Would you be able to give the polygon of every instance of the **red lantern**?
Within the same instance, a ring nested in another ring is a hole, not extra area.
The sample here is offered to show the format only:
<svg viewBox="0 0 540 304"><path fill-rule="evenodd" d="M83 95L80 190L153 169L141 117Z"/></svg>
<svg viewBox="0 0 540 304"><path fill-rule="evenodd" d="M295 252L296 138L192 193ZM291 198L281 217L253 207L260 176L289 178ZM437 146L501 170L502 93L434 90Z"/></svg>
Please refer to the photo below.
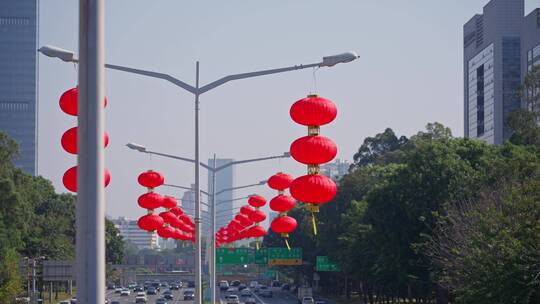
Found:
<svg viewBox="0 0 540 304"><path fill-rule="evenodd" d="M77 88L73 88L66 91L61 95L59 103L60 107L62 111L69 115L76 116L78 115L78 90ZM105 96L104 101L104 107L106 107L107 103L107 99Z"/></svg>
<svg viewBox="0 0 540 304"><path fill-rule="evenodd" d="M155 171L150 170L142 173L138 176L138 180L139 184L145 187L150 188L155 188L164 184L164 177L160 173Z"/></svg>
<svg viewBox="0 0 540 304"><path fill-rule="evenodd" d="M255 211L256 210L251 207L252 206L245 205L240 208L240 213L244 214L245 215L250 216L248 215Z"/></svg>
<svg viewBox="0 0 540 304"><path fill-rule="evenodd" d="M306 98L300 99L291 106L290 111L290 116L296 123L307 126L319 126L327 124L333 121L337 115L337 109L334 103L327 99L314 95L310 95Z"/></svg>
<svg viewBox="0 0 540 304"><path fill-rule="evenodd" d="M157 231L158 235L163 238L168 239L166 238L171 238L175 233L175 229L169 226L164 226L166 227L160 227Z"/></svg>
<svg viewBox="0 0 540 304"><path fill-rule="evenodd" d="M259 210L255 210L255 211L248 215L249 220L250 220L256 223L259 223L265 220L266 218L266 214L263 212Z"/></svg>
<svg viewBox="0 0 540 304"><path fill-rule="evenodd" d="M244 228L244 227L238 220L234 219L229 223L231 229L236 230L240 230Z"/></svg>
<svg viewBox="0 0 540 304"><path fill-rule="evenodd" d="M160 216L164 219L165 223L172 224L170 223L174 222L178 221L177 216L173 213L169 211L164 211L166 212L162 212L158 215Z"/></svg>
<svg viewBox="0 0 540 304"><path fill-rule="evenodd" d="M275 197L270 201L269 205L271 210L278 212L286 212L295 207L296 201L292 196L282 194Z"/></svg>
<svg viewBox="0 0 540 304"><path fill-rule="evenodd" d="M71 154L77 154L77 127L73 127L73 128L67 130L62 136L61 140L61 144L65 151ZM109 142L109 138L107 133L105 131L104 136L104 146L107 147Z"/></svg>
<svg viewBox="0 0 540 304"><path fill-rule="evenodd" d="M240 223L243 227L247 227L253 225L253 221L249 219L246 215L242 214L237 214L235 217L236 220L240 222Z"/></svg>
<svg viewBox="0 0 540 304"><path fill-rule="evenodd" d="M183 210L179 207L174 207L169 210L169 211L173 213L177 216L179 216L183 214Z"/></svg>
<svg viewBox="0 0 540 304"><path fill-rule="evenodd" d="M296 140L291 144L290 149L291 156L298 162L309 165L326 163L334 159L337 153L337 148L335 143L329 138L322 136L305 136Z"/></svg>
<svg viewBox="0 0 540 304"><path fill-rule="evenodd" d="M177 206L177 202L174 197L169 196L165 196L162 201L162 205L160 205L164 208L169 209Z"/></svg>
<svg viewBox="0 0 540 304"><path fill-rule="evenodd" d="M150 231L154 231L158 229L163 226L164 222L163 218L157 215L153 214L149 214L142 216L138 221L138 226L143 230Z"/></svg>
<svg viewBox="0 0 540 304"><path fill-rule="evenodd" d="M292 196L299 201L306 203L314 204L318 205L326 203L330 201L335 197L337 190L336 184L328 177L321 175L306 175L297 178L291 183L290 190Z"/></svg>
<svg viewBox="0 0 540 304"><path fill-rule="evenodd" d="M268 179L267 183L270 188L280 191L283 191L289 187L291 182L293 181L293 177L290 175L285 173L279 172Z"/></svg>
<svg viewBox="0 0 540 304"><path fill-rule="evenodd" d="M257 208L262 207L266 204L266 201L262 196L258 195L254 195L250 197L249 197L248 201L249 205L250 205Z"/></svg>
<svg viewBox="0 0 540 304"><path fill-rule="evenodd" d="M74 166L66 171L63 176L63 183L66 188L67 189L72 192L77 192L77 166ZM104 186L106 187L109 185L110 181L110 175L109 171L105 168L104 177Z"/></svg>
<svg viewBox="0 0 540 304"><path fill-rule="evenodd" d="M249 227L248 233L250 236L255 238L264 237L266 234L266 230L261 226L257 225L250 228Z"/></svg>
<svg viewBox="0 0 540 304"><path fill-rule="evenodd" d="M274 219L271 224L271 228L275 233L279 233L283 235L290 233L296 229L297 227L297 223L295 219L291 217L287 216L281 216Z"/></svg>
<svg viewBox="0 0 540 304"><path fill-rule="evenodd" d="M148 209L155 209L160 208L162 204L163 196L159 194L153 192L149 192L142 195L138 198L138 205L143 208Z"/></svg>
<svg viewBox="0 0 540 304"><path fill-rule="evenodd" d="M189 226L194 226L194 224L190 217L188 215L184 214L181 215L177 217L179 218L179 219Z"/></svg>

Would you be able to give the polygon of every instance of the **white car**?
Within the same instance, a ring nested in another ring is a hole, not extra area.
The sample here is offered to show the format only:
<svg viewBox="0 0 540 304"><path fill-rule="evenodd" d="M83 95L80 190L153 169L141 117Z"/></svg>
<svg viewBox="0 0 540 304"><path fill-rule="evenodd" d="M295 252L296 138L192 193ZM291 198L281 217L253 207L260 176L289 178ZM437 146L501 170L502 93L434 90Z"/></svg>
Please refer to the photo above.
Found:
<svg viewBox="0 0 540 304"><path fill-rule="evenodd" d="M302 302L302 304L314 304L314 299L311 297L303 297Z"/></svg>
<svg viewBox="0 0 540 304"><path fill-rule="evenodd" d="M121 293L123 289L121 288L115 288L114 292L117 293Z"/></svg>
<svg viewBox="0 0 540 304"><path fill-rule="evenodd" d="M227 289L227 293L233 293L238 292L238 288L236 287L230 287Z"/></svg>
<svg viewBox="0 0 540 304"><path fill-rule="evenodd" d="M250 288L253 289L257 288L259 285L260 284L256 281L251 281L249 285Z"/></svg>
<svg viewBox="0 0 540 304"><path fill-rule="evenodd" d="M135 303L147 303L147 299L145 295L141 296L137 295L137 297L135 299Z"/></svg>
<svg viewBox="0 0 540 304"><path fill-rule="evenodd" d="M146 296L145 292L138 292L136 295L136 297L142 297L140 296L145 297L146 297Z"/></svg>
<svg viewBox="0 0 540 304"><path fill-rule="evenodd" d="M227 290L229 288L229 284L228 282L223 280L224 281L220 281L219 284L220 290Z"/></svg>
<svg viewBox="0 0 540 304"><path fill-rule="evenodd" d="M227 295L225 298L225 303L228 304L239 304L240 302L240 301L237 295Z"/></svg>
<svg viewBox="0 0 540 304"><path fill-rule="evenodd" d="M125 288L127 289L124 289L122 290L120 295L123 296L130 296L131 293L129 289Z"/></svg>

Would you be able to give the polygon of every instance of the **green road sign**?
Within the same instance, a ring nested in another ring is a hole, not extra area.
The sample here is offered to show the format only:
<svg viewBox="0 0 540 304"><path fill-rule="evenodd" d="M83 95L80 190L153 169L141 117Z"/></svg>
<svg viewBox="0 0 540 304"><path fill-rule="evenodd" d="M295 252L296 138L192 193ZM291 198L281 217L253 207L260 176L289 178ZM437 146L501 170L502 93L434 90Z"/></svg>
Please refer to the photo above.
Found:
<svg viewBox="0 0 540 304"><path fill-rule="evenodd" d="M267 248L260 248L259 250L255 250L254 255L254 260L255 264L260 265L267 265L268 263L268 252Z"/></svg>
<svg viewBox="0 0 540 304"><path fill-rule="evenodd" d="M302 265L302 248L293 248L290 250L287 248L282 248L272 247L268 249L268 266L279 265Z"/></svg>
<svg viewBox="0 0 540 304"><path fill-rule="evenodd" d="M232 264L236 265L247 264L251 263L252 259L250 250L247 248L218 248L216 251L216 263L221 265L228 264Z"/></svg>
<svg viewBox="0 0 540 304"><path fill-rule="evenodd" d="M332 272L341 271L341 268L336 264L329 261L327 256L317 256L316 259L316 271L321 272Z"/></svg>
<svg viewBox="0 0 540 304"><path fill-rule="evenodd" d="M267 278L271 279L276 277L276 271L274 270L267 270L264 275Z"/></svg>

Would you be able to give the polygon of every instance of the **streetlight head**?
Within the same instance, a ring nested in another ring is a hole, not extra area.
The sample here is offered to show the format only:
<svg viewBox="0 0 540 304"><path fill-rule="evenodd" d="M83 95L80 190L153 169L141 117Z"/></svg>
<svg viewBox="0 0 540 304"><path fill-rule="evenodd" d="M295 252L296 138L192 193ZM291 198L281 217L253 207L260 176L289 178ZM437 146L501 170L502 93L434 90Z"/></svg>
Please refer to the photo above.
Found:
<svg viewBox="0 0 540 304"><path fill-rule="evenodd" d="M288 152L284 152L282 156L282 157L286 158L291 157L291 153L287 151Z"/></svg>
<svg viewBox="0 0 540 304"><path fill-rule="evenodd" d="M347 63L355 60L359 58L359 56L354 52L347 52L339 54L330 56L323 57L323 61L321 62L320 67L331 67L337 64L342 63Z"/></svg>
<svg viewBox="0 0 540 304"><path fill-rule="evenodd" d="M53 46L49 46L45 45L38 49L38 51L45 55L49 57L56 58L66 62L78 62L78 60L76 57L74 52Z"/></svg>
<svg viewBox="0 0 540 304"><path fill-rule="evenodd" d="M262 180L264 181L261 181L257 184L260 185L265 185L267 182L267 180Z"/></svg>
<svg viewBox="0 0 540 304"><path fill-rule="evenodd" d="M146 147L135 143L129 143L125 145L127 146L127 147L131 149L136 150L140 152L146 152Z"/></svg>

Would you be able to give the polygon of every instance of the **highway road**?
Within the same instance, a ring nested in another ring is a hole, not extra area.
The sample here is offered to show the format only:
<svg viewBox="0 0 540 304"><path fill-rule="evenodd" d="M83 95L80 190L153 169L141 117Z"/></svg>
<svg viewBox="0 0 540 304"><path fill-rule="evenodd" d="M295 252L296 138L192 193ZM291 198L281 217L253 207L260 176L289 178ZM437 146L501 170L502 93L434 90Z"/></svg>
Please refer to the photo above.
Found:
<svg viewBox="0 0 540 304"><path fill-rule="evenodd" d="M273 288L273 297L269 298L262 297L258 294L252 293L253 297L257 302L257 304L298 304L296 297L292 294L290 292L282 291L278 288ZM225 297L228 293L224 292L220 292L220 301L222 304L226 304ZM229 294L236 294L240 299L240 303L244 303L243 298L241 297L239 292Z"/></svg>
<svg viewBox="0 0 540 304"><path fill-rule="evenodd" d="M122 296L119 294L114 293L114 291L107 291L106 297L109 301L109 304L113 301L117 301L122 304L128 304L135 303L135 299L137 292L131 292L130 296ZM184 291L189 290L194 290L191 288L189 289L185 288L184 289L176 290L172 291L174 298L173 300L167 300L167 304L192 304L194 301L183 301L183 295ZM162 288L160 292L156 295L147 295L147 303L154 304L159 297L161 299L163 292L168 289Z"/></svg>

